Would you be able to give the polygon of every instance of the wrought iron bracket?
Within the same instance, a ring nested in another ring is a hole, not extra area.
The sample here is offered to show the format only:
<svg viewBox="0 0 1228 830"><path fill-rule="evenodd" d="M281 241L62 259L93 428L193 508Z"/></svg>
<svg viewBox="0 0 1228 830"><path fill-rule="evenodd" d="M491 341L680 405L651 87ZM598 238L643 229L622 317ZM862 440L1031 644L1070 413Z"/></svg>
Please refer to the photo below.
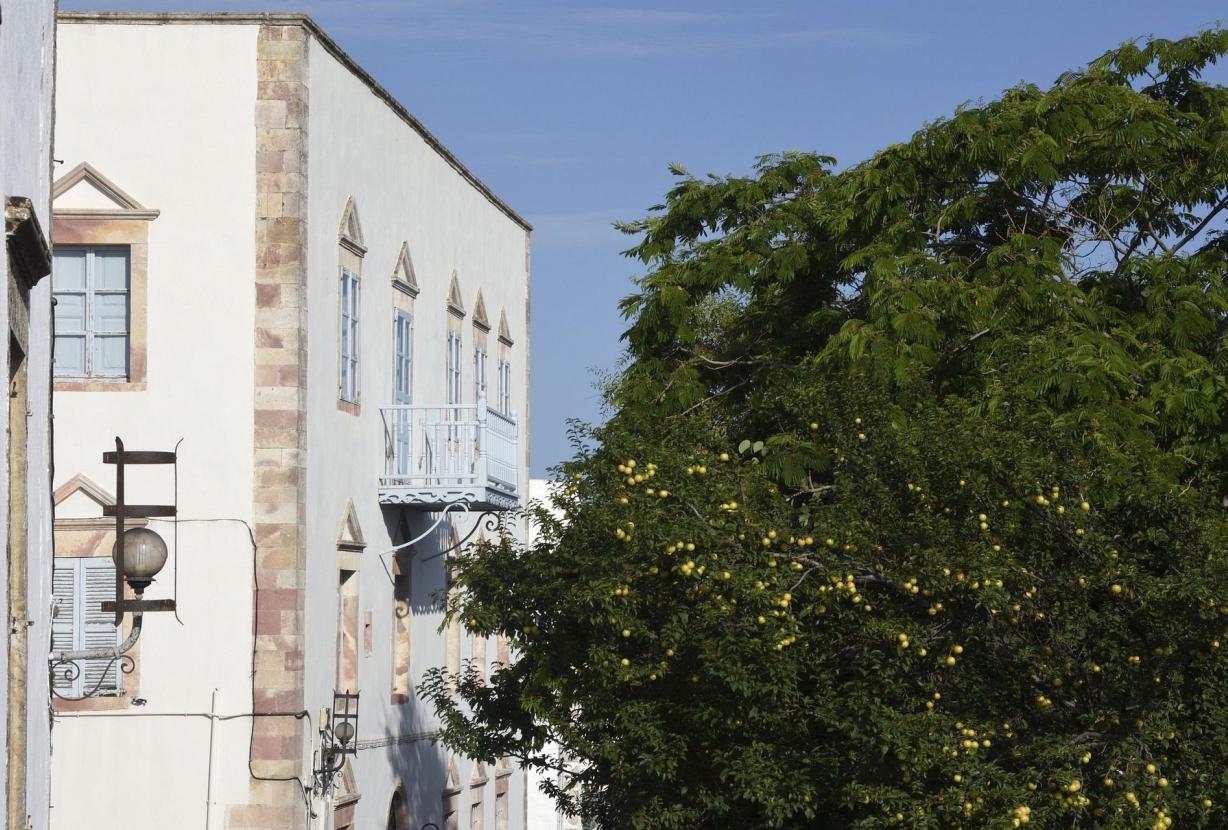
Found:
<svg viewBox="0 0 1228 830"><path fill-rule="evenodd" d="M113 665L118 661L121 673L130 675L135 669L135 661L128 653L135 645L140 636L143 622L143 614L139 611L134 613L132 629L127 638L120 645L113 648L102 648L52 652L49 659L50 689L52 695L61 699L71 701L82 700L95 696L105 681L108 673ZM63 695L55 690L56 679L72 682L82 675L82 660L109 660L93 688L80 697Z"/></svg>
<svg viewBox="0 0 1228 830"><path fill-rule="evenodd" d="M503 526L503 513L489 510L479 514L468 532L456 542L422 561L429 561L449 554L461 548L480 530L484 530L490 533L496 533L501 531Z"/></svg>
<svg viewBox="0 0 1228 830"><path fill-rule="evenodd" d="M53 657L49 663L49 670L51 677L50 691L53 697L67 701L79 701L88 699L97 695L113 665L118 661L121 674L131 674L135 669L135 661L130 655L126 654L112 656L101 673L99 680L94 687L80 697L60 694L54 686L57 679L69 682L75 681L82 674L82 667L78 660L69 658L57 659Z"/></svg>
<svg viewBox="0 0 1228 830"><path fill-rule="evenodd" d="M333 788L336 776L343 770L346 756L357 754L357 737L359 693L347 692L334 691L332 710L326 710L327 718L322 714L320 727L321 745L318 765L314 771L315 789L325 795ZM344 741L338 737L339 728L344 725L348 728L349 735Z"/></svg>
<svg viewBox="0 0 1228 830"><path fill-rule="evenodd" d="M432 555L424 558L423 563L446 555L460 548L482 528L491 533L501 532L503 526L502 511L486 510L478 514L473 526L460 540ZM448 504L441 512L438 519L423 533L408 541L395 546L382 553L381 558L413 546L429 536L438 529L454 510L459 510L462 516L468 516L471 512L471 507L468 501L456 501Z"/></svg>

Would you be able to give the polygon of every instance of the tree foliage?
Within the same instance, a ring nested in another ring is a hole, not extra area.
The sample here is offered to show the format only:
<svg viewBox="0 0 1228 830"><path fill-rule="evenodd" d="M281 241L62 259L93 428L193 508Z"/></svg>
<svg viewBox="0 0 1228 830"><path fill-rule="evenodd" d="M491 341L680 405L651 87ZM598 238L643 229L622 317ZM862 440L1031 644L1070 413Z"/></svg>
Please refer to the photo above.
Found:
<svg viewBox="0 0 1228 830"><path fill-rule="evenodd" d="M1222 827L1228 818L1228 559L1226 409L1228 90L1202 77L1228 49L1228 32L1216 29L1184 40L1129 43L1045 88L1018 86L989 104L966 107L859 165L838 172L830 158L793 153L761 158L753 176L697 179L682 171L663 205L625 229L639 238L632 252L649 270L627 301L629 362L609 390L614 416L586 437L535 543L483 545L457 559L460 591L451 608L475 631L513 636L519 659L487 680L432 673L423 689L445 721L444 740L475 757L515 756L547 769L571 765L555 796L604 828L1109 828Z"/></svg>

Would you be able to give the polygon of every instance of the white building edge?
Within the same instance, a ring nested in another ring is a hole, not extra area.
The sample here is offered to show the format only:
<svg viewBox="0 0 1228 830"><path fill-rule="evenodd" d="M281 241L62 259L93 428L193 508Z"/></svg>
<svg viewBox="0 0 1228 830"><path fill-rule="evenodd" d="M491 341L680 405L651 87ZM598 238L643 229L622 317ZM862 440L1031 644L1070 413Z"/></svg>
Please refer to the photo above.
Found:
<svg viewBox="0 0 1228 830"><path fill-rule="evenodd" d="M115 529L103 510L114 497L114 467L101 462L119 435L130 450L179 450L177 468L129 468L126 501L145 505L178 502L178 521L146 520L172 547L172 558L146 597L177 600L177 613L148 613L128 674L93 663L80 680L58 679L58 694L86 700L55 700L51 826L150 828L524 828L527 798L524 774L510 763L476 764L431 742L438 723L414 693L425 669L472 659L484 666L507 658L506 643L473 639L455 625L440 632L448 548L474 530L478 512L519 506L528 490L529 228L308 18L300 15L68 14L60 15L54 220L56 247L56 500L57 647L77 647L118 635L95 617ZM327 792L317 786L321 711L346 689L360 693L356 748ZM469 515L441 515L446 504L471 505Z"/></svg>
<svg viewBox="0 0 1228 830"><path fill-rule="evenodd" d="M5 730L0 816L6 827L47 828L50 773L47 653L50 638L52 557L50 478L51 456L51 333L49 255L53 69L55 49L54 3L45 0L12 0L4 5L0 31L0 110L5 116L0 132L0 194L5 216L5 244L1 253L7 285L0 306L0 324L9 335L3 357L9 391L4 430L0 430L0 478L0 530L6 542L5 569L0 579L0 594L9 628L4 645L0 722Z"/></svg>
<svg viewBox="0 0 1228 830"><path fill-rule="evenodd" d="M582 830L579 817L565 814L558 810L554 801L540 787L548 777L555 786L565 786L569 783L558 773L548 774L540 769L526 770L527 784L527 801L526 805L527 827L531 830ZM536 478L529 481L528 497L530 502L541 506L557 517L561 514L552 502L552 494L560 482ZM527 530L527 541L531 546L536 540L538 530L536 523L530 520Z"/></svg>

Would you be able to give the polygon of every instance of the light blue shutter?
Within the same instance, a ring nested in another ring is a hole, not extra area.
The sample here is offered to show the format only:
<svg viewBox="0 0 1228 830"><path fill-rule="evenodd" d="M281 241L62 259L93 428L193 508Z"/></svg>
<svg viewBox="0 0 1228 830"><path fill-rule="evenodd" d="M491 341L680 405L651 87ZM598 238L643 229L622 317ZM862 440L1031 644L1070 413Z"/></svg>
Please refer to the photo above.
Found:
<svg viewBox="0 0 1228 830"><path fill-rule="evenodd" d="M448 332L447 366L447 404L457 406L460 402L460 336L453 332Z"/></svg>
<svg viewBox="0 0 1228 830"><path fill-rule="evenodd" d="M510 361L501 361L500 366L500 411L506 415L511 415L512 400L511 385L511 366Z"/></svg>
<svg viewBox="0 0 1228 830"><path fill-rule="evenodd" d="M54 357L55 375L82 376L86 371L86 309L87 285L86 268L87 252L84 248L55 251L52 277L55 302L54 320L55 328Z"/></svg>
<svg viewBox="0 0 1228 830"><path fill-rule="evenodd" d="M126 249L94 249L90 254L92 361L92 373L99 376L124 377L128 375L129 271L129 257Z"/></svg>
<svg viewBox="0 0 1228 830"><path fill-rule="evenodd" d="M474 400L475 404L486 395L486 351L475 348L474 357L474 371L475 395Z"/></svg>
<svg viewBox="0 0 1228 830"><path fill-rule="evenodd" d="M352 352L351 367L351 401L357 402L359 395L359 377L360 340L359 332L360 283L356 275L350 274L352 283L351 292L351 348Z"/></svg>
<svg viewBox="0 0 1228 830"><path fill-rule="evenodd" d="M78 559L56 559L53 568L53 598L56 604L56 613L52 620L52 638L51 647L53 652L69 651L76 648L74 634L76 628L77 604L76 599L79 570L76 566ZM52 678L53 687L60 693L69 696L80 696L80 680L69 680L64 677L64 667L59 667Z"/></svg>
<svg viewBox="0 0 1228 830"><path fill-rule="evenodd" d="M394 404L403 406L412 403L412 318L403 310L395 310L394 315ZM410 431L411 427L411 413L407 410L396 410L394 417L394 470L397 475L409 475L412 452Z"/></svg>
<svg viewBox="0 0 1228 830"><path fill-rule="evenodd" d="M349 400L349 390L350 354L351 350L350 343L351 330L350 325L350 283L348 271L343 271L341 279L340 318L339 326L340 342L339 368L340 372L339 387L340 397L345 400Z"/></svg>
<svg viewBox="0 0 1228 830"><path fill-rule="evenodd" d="M101 612L101 603L115 598L115 567L110 557L79 558L81 573L78 585L84 588L77 594L84 599L79 603L81 624L79 629L78 647L83 649L114 648L120 644L120 628L114 625L114 614ZM93 690L100 682L98 692L117 692L121 689L120 680L119 660L100 659L83 661L81 682L84 693Z"/></svg>

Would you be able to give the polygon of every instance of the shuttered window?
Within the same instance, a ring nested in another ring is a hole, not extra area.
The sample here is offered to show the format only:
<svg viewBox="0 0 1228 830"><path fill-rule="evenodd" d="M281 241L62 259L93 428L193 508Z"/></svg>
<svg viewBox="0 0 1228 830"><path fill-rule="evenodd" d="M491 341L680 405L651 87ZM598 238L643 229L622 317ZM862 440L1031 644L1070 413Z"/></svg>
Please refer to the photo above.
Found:
<svg viewBox="0 0 1228 830"><path fill-rule="evenodd" d="M413 356L412 345L413 341L412 318L406 311L396 310L394 316L394 404L406 405L412 403L412 360Z"/></svg>
<svg viewBox="0 0 1228 830"><path fill-rule="evenodd" d="M474 402L476 404L485 399L487 392L487 380L486 376L487 354L485 350L480 348L476 348L474 354L474 375L475 389Z"/></svg>
<svg viewBox="0 0 1228 830"><path fill-rule="evenodd" d="M447 349L447 404L452 405L459 405L461 401L461 337L459 333L449 331Z"/></svg>
<svg viewBox="0 0 1228 830"><path fill-rule="evenodd" d="M511 367L510 361L502 360L499 364L499 382L500 388L499 411L506 415L511 415L512 411L512 393L511 386L512 382Z"/></svg>
<svg viewBox="0 0 1228 830"><path fill-rule="evenodd" d="M129 370L130 281L129 252L128 247L58 247L54 254L53 281L55 338L54 347L54 374L59 377L127 378Z"/></svg>
<svg viewBox="0 0 1228 830"><path fill-rule="evenodd" d="M395 310L394 315L394 396L393 403L399 406L409 406L412 402L412 354L413 331L411 315L401 310ZM411 412L406 409L393 410L393 466L396 476L409 475L411 464Z"/></svg>
<svg viewBox="0 0 1228 830"><path fill-rule="evenodd" d="M359 300L360 288L358 275L348 270L343 270L340 287L340 364L339 393L342 400L352 403L358 403L359 385Z"/></svg>
<svg viewBox="0 0 1228 830"><path fill-rule="evenodd" d="M120 642L120 628L114 625L114 614L101 612L101 602L115 599L115 568L110 557L91 557L86 558L56 558L53 570L53 595L56 605L56 613L52 622L52 650L56 652L117 646ZM118 660L99 659L80 661L81 671L78 677L70 680L57 671L53 681L57 692L66 696L81 696L97 688L96 695L122 694L122 677Z"/></svg>

